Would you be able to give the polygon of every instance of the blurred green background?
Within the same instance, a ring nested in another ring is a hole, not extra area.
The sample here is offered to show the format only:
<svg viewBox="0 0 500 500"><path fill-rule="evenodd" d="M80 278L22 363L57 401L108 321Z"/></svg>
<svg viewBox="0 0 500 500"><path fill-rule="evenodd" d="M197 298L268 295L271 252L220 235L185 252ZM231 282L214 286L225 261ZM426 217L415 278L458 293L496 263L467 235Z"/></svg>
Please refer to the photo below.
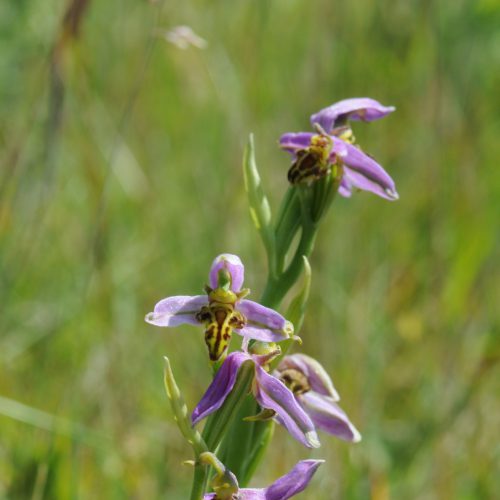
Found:
<svg viewBox="0 0 500 500"><path fill-rule="evenodd" d="M188 404L193 408L211 378L201 331L188 326L169 331L144 324L143 317L159 299L172 294L197 294L204 285L212 258L225 251L239 254L247 267L247 284L259 297L266 275L263 249L248 215L241 170L242 149L250 130L256 134L257 156L266 189L275 210L286 187L287 158L276 145L280 133L309 129L308 115L345 97L370 96L398 110L381 122L354 125L358 142L381 162L395 179L401 199L393 204L367 193L336 201L324 223L313 258L313 288L310 308L302 333L304 351L319 358L332 375L346 410L363 435L363 442L353 446L323 435L323 448L310 454L278 427L272 447L252 484L265 486L290 469L298 459L312 456L328 459L301 499L498 499L500 444L499 322L500 118L500 2L495 0L440 2L407 0L358 2L279 0L206 1L70 0L3 0L0 11L0 499L127 498L187 498L192 471L180 463L192 456L174 423L162 386L163 354L169 355ZM207 47L180 49L162 34L185 23L207 42Z"/></svg>

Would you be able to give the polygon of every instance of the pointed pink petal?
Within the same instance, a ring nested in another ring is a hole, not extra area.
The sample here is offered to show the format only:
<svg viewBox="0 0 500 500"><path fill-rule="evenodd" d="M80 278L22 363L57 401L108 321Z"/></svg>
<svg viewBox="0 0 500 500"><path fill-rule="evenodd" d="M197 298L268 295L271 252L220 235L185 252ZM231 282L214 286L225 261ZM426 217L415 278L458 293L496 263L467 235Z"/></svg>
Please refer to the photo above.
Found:
<svg viewBox="0 0 500 500"><path fill-rule="evenodd" d="M156 326L169 327L174 327L184 323L199 325L199 321L196 319L196 315L202 307L208 305L208 299L206 295L200 295L198 296L174 296L163 299L155 305L154 311L146 315L145 321Z"/></svg>
<svg viewBox="0 0 500 500"><path fill-rule="evenodd" d="M193 426L201 420L221 407L226 398L233 388L236 381L237 375L241 364L247 360L251 359L248 354L241 352L235 352L228 355L228 356L218 371L212 382L193 412L191 418Z"/></svg>
<svg viewBox="0 0 500 500"><path fill-rule="evenodd" d="M339 141L343 142L347 149L347 155L341 158L345 165L344 172L344 176L347 180L349 184L359 189L370 191L380 196L392 201L397 200L399 197L397 193L394 181L384 169L372 158L355 146L347 143L338 138L332 137L335 142Z"/></svg>
<svg viewBox="0 0 500 500"><path fill-rule="evenodd" d="M281 315L272 309L266 307L252 301L244 299L237 303L236 309L244 315L248 321L244 328L235 331L239 334L246 337L266 342L279 342L288 338L293 334L293 326Z"/></svg>
<svg viewBox="0 0 500 500"><path fill-rule="evenodd" d="M361 436L349 419L345 413L332 399L311 391L300 395L299 394L298 399L314 423L316 427L343 440L351 442L360 442Z"/></svg>
<svg viewBox="0 0 500 500"><path fill-rule="evenodd" d="M255 397L260 406L264 408L274 410L279 418L278 421L285 426L293 437L308 447L319 447L320 445L314 426L311 420L297 402L291 391L278 379L270 375L263 369L256 364L256 382L255 386L256 390Z"/></svg>
<svg viewBox="0 0 500 500"><path fill-rule="evenodd" d="M280 478L267 488L265 498L267 500L286 500L304 490L308 485L319 466L325 461L323 460L304 460L299 462L298 462L290 472Z"/></svg>

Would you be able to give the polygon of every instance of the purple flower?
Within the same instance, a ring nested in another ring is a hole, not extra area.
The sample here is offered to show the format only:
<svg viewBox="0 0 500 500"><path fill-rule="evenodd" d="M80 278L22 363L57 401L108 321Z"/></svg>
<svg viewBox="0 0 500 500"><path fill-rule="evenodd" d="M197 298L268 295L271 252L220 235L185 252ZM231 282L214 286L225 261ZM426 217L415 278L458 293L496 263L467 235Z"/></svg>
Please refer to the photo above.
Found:
<svg viewBox="0 0 500 500"><path fill-rule="evenodd" d="M343 173L338 192L343 196L347 197L351 196L353 188L372 192L388 200L395 200L399 197L396 190L394 182L381 165L354 144L354 137L347 120L356 120L371 121L381 118L394 111L395 107L387 107L370 98L353 98L338 102L311 116L311 123L320 133L313 133L305 132L284 134L280 139L280 144L282 148L292 153L295 159L292 168L305 158L309 159L309 163L316 162L317 169L322 155L318 154L318 138L328 136L332 145L323 147L323 153L328 151L330 164L340 163L343 167ZM320 166L325 172L325 165Z"/></svg>
<svg viewBox="0 0 500 500"><path fill-rule="evenodd" d="M272 484L266 488L239 488L236 479L232 473L226 469L218 473L220 480L216 477L214 484L215 493L209 493L204 495L203 500L228 500L232 499L243 500L286 500L294 496L304 490L308 485L319 466L325 461L323 460L304 460L297 463L291 471L277 480ZM223 483L219 488L218 483Z"/></svg>
<svg viewBox="0 0 500 500"><path fill-rule="evenodd" d="M251 390L256 400L263 410L268 410L271 416L276 415L280 422L290 433L296 439L308 447L316 447L320 446L312 420L305 412L295 398L293 394L282 381L268 373L265 368L269 361L280 353L280 349L276 348L260 355L248 353L244 344L245 350L231 353L227 357L200 401L192 413L192 421L193 425L220 408L235 385L239 369L243 363L250 361L254 366L255 372Z"/></svg>
<svg viewBox="0 0 500 500"><path fill-rule="evenodd" d="M174 327L185 323L205 326L205 339L209 352L210 359L215 362L226 352L233 331L245 337L266 342L277 342L290 337L293 333L293 325L275 311L250 300L242 299L249 293L249 289L242 289L244 278L244 267L238 256L229 254L222 254L214 260L209 275L209 281L210 285L206 287L206 295L184 296L174 296L165 298L156 304L153 312L147 314L145 320L153 325L165 327Z"/></svg>
<svg viewBox="0 0 500 500"><path fill-rule="evenodd" d="M350 442L357 442L361 440L361 436L340 407L336 403L340 398L330 378L324 369L314 358L301 354L295 354L284 357L275 373L294 394L296 400L310 417L316 427L328 433Z"/></svg>

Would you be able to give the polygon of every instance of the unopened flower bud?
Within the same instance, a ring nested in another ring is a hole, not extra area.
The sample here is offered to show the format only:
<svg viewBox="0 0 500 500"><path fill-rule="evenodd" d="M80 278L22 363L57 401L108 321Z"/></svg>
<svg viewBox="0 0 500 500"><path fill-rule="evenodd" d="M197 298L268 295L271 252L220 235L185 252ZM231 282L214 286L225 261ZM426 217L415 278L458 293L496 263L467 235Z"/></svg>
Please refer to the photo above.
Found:
<svg viewBox="0 0 500 500"><path fill-rule="evenodd" d="M216 495L217 500L229 500L233 499L239 490L238 482L236 476L222 464L214 454L209 452L205 452L200 455L200 462L204 464L212 466L215 469L216 473L211 485Z"/></svg>

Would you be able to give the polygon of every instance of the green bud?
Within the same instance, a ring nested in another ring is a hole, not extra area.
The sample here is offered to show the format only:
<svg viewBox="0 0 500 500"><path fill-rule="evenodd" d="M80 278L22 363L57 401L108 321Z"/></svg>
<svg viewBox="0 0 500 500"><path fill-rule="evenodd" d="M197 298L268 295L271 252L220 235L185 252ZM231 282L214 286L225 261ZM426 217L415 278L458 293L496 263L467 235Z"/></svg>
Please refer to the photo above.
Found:
<svg viewBox="0 0 500 500"><path fill-rule="evenodd" d="M192 427L187 407L185 403L179 388L175 380L168 357L164 357L165 364L164 379L165 388L174 414L174 418L181 432L192 447L196 455L202 453L208 449L206 444L200 434Z"/></svg>

